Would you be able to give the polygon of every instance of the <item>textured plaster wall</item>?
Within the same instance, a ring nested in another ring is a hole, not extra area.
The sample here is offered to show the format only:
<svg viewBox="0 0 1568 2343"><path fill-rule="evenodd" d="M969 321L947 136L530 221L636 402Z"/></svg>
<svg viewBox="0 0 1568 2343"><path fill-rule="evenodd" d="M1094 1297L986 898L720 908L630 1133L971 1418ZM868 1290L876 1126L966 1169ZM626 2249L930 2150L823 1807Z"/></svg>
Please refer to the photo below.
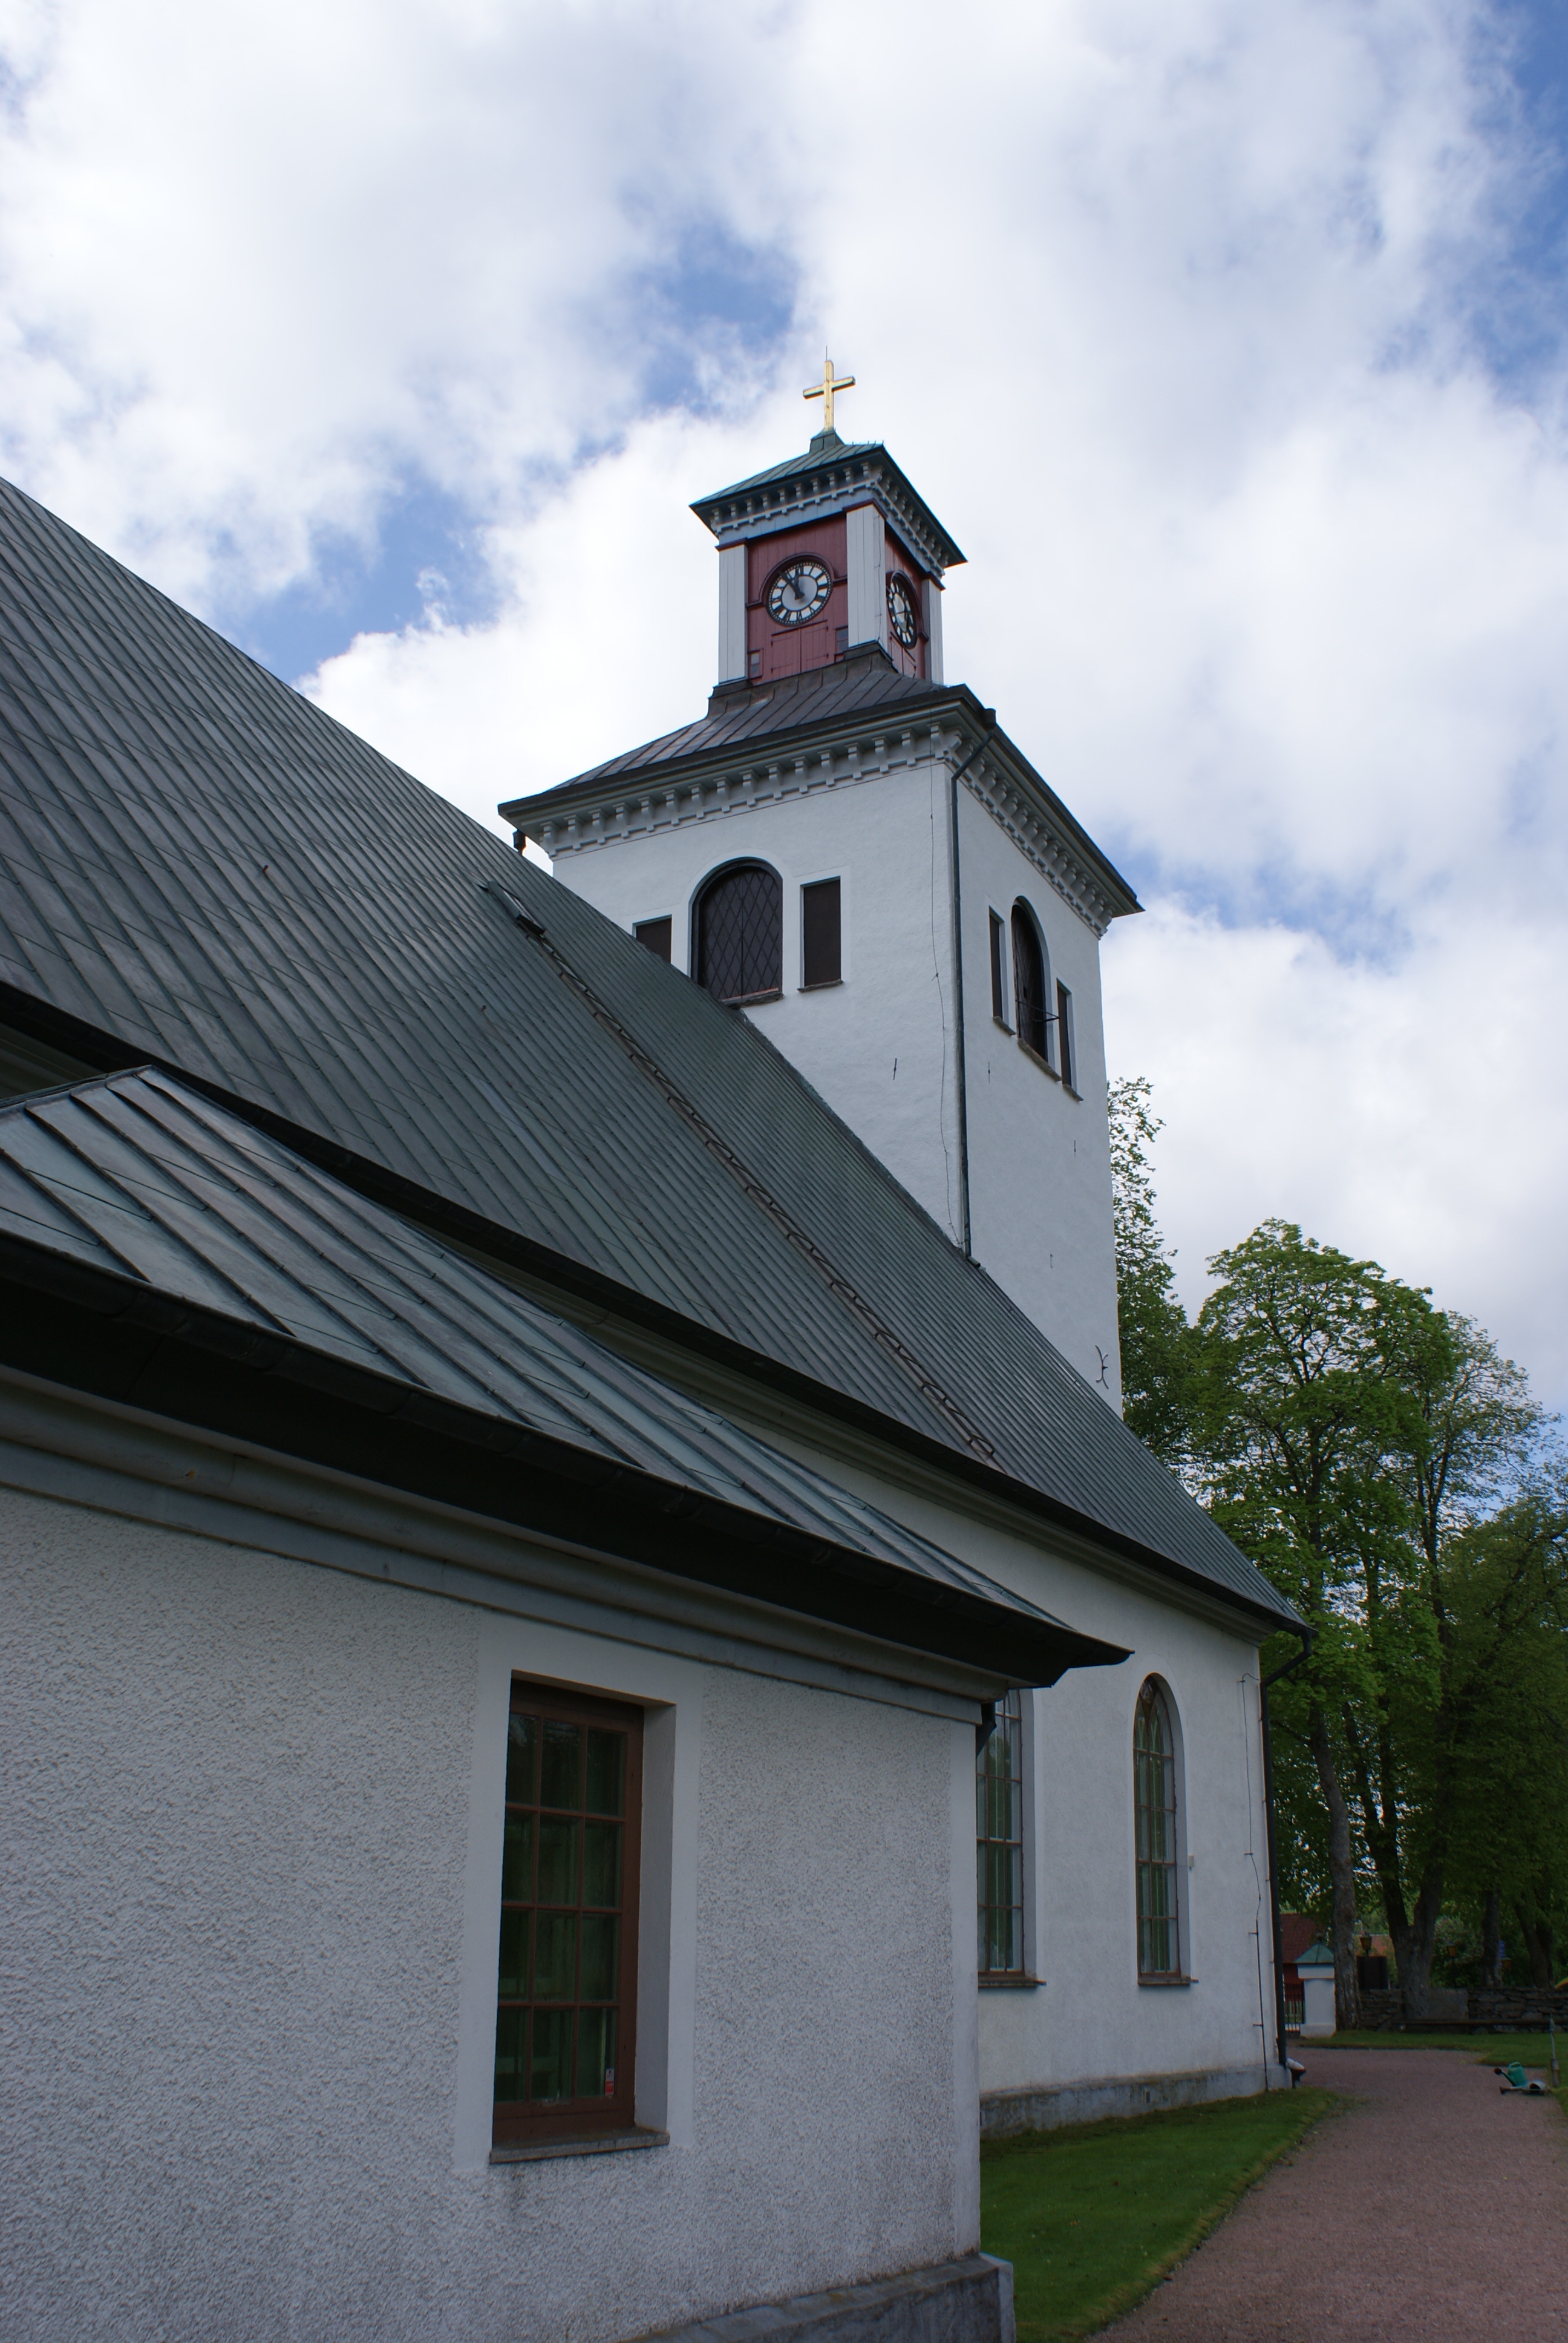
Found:
<svg viewBox="0 0 1568 2343"><path fill-rule="evenodd" d="M971 795L960 789L960 805L972 1237L974 1256L1111 1403L1120 1408L1121 1391L1105 1068L1098 939ZM989 917L994 910L1005 927L1004 1015L1008 1029L1015 1024L1010 926L1013 906L1020 898L1033 912L1048 953L1051 1011L1059 980L1072 994L1075 1097L992 1014Z"/></svg>
<svg viewBox="0 0 1568 2343"><path fill-rule="evenodd" d="M1251 2069L1262 2086L1266 2043L1271 2057L1273 2009L1256 1649L1248 1631L1081 1562L1045 1530L942 1503L922 1489L830 1454L791 1427L774 1426L773 1438L872 1497L885 1511L1083 1632L1131 1649L1122 1664L1067 1673L1055 1686L1026 1695L1030 1757L1026 1872L1028 1959L1045 1982L1039 1989L988 1989L980 1996L980 2085L985 2091L1121 2077ZM1133 1709L1143 1680L1152 1673L1167 1684L1181 1735L1182 1806L1185 1964L1195 1983L1177 1987L1139 1986L1136 1961L1132 1752Z"/></svg>
<svg viewBox="0 0 1568 2343"><path fill-rule="evenodd" d="M953 1894L971 1735L915 1713L648 1654L108 1513L5 1491L0 1503L8 1645L2 1733L11 1858L4 2022L5 2187L0 2326L20 2338L602 2338L938 2259L973 2246L972 2003L964 1996ZM649 1854L664 1865L665 2037L647 2027L675 2142L632 2155L492 2168L483 2158L483 2088L498 1889L500 1769L493 1748L512 1666L530 1666L648 1701L657 1743Z"/></svg>
<svg viewBox="0 0 1568 2343"><path fill-rule="evenodd" d="M948 769L924 760L876 778L560 854L556 877L622 926L669 915L675 965L687 969L695 898L711 872L736 859L759 859L778 870L784 886L783 998L746 1011L955 1241L961 1233L950 901ZM966 789L960 791L960 851L973 1249L997 1281L1113 1405L1120 1394L1097 938ZM1073 992L1082 1098L1073 1099L996 1026L991 1014L988 907L1007 916L1019 895L1035 906L1058 974ZM842 882L843 984L800 991L800 885L836 874Z"/></svg>

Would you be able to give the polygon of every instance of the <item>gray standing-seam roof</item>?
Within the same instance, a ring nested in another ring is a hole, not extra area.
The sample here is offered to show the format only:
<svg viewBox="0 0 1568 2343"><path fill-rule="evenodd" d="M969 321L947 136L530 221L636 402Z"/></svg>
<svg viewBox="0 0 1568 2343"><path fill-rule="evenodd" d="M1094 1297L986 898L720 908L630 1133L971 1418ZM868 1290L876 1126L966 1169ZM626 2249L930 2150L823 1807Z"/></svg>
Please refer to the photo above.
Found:
<svg viewBox="0 0 1568 2343"><path fill-rule="evenodd" d="M1055 1518L1281 1622L1290 1607L978 1266L966 1259L760 1034L493 836L14 488L0 488L0 1017L100 1068L156 1060L234 1102L359 1188L635 1314L749 1371L772 1374L970 1472L988 1467Z"/></svg>
<svg viewBox="0 0 1568 2343"><path fill-rule="evenodd" d="M1061 1629L1085 1665L1125 1656L1112 1646L1096 1645L802 1464L780 1453L527 1300L504 1282L168 1076L141 1069L0 1106L0 1267L17 1267L16 1245L69 1262L358 1369L364 1375L489 1422L487 1446L508 1425L753 1518L759 1531L782 1528L915 1576L947 1594L1011 1614L1018 1627ZM376 1393L381 1420L400 1421L395 1391Z"/></svg>
<svg viewBox="0 0 1568 2343"><path fill-rule="evenodd" d="M621 754L530 798L506 804L500 809L507 819L609 779L715 754L726 754L799 729L874 712L899 722L930 706L934 716L939 704L975 703L968 691L902 675L884 658L841 660L798 677L782 679L745 695L737 692L706 717Z"/></svg>

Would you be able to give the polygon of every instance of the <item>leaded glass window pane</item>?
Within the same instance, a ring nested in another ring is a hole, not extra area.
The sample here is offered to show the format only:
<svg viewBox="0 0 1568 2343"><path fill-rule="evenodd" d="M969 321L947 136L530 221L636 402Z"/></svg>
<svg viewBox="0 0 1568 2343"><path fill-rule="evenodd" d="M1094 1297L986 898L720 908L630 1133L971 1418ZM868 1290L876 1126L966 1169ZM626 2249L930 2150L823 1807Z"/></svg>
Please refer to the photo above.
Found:
<svg viewBox="0 0 1568 2343"><path fill-rule="evenodd" d="M718 875L701 897L698 917L698 981L721 1001L738 1001L779 990L782 983L782 884L777 873L760 865L742 865Z"/></svg>
<svg viewBox="0 0 1568 2343"><path fill-rule="evenodd" d="M1024 1968L1023 1896L1023 1812L1021 1694L1015 1688L998 1704L995 1729L977 1755L978 1966L982 1976L1022 1975Z"/></svg>
<svg viewBox="0 0 1568 2343"><path fill-rule="evenodd" d="M1151 1678L1141 1692L1135 1720L1134 1775L1138 1954L1141 1976L1178 1976L1181 1972L1178 1893L1178 1842L1173 1735L1167 1704L1159 1687Z"/></svg>

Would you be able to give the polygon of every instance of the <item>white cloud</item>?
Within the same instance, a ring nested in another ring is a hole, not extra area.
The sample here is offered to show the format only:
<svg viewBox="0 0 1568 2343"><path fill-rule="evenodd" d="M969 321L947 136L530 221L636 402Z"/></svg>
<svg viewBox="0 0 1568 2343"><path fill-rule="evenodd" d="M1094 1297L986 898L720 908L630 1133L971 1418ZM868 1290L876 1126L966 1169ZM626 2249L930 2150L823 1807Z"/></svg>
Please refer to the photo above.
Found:
<svg viewBox="0 0 1568 2343"><path fill-rule="evenodd" d="M1480 1317L1548 1395L1568 1393L1568 1342L1560 1301L1568 1281L1568 1230L1560 1206L1568 1118L1559 1059L1543 1065L1555 1003L1568 996L1568 937L1560 921L1480 930L1448 903L1394 965L1342 960L1320 939L1272 926L1231 930L1169 904L1115 930L1106 954L1108 1042L1112 1071L1149 1073L1166 1127L1157 1148L1158 1216L1179 1242L1179 1286L1190 1310L1207 1291L1206 1257L1273 1214L1432 1290L1437 1303Z"/></svg>
<svg viewBox="0 0 1568 2343"><path fill-rule="evenodd" d="M492 621L360 638L314 684L333 710L478 813L700 713L713 659L713 557L686 501L803 443L800 393L825 340L860 379L840 415L849 433L884 437L971 555L948 597L949 656L1107 846L1134 864L1156 909L1109 948L1113 1061L1154 1074L1168 1117L1161 1200L1188 1265L1269 1211L1372 1252L1488 1321L1554 1391L1568 1394L1568 1360L1541 1295L1562 1267L1545 1184L1565 1118L1555 909L1568 873L1568 479L1561 371L1502 387L1483 364L1476 309L1511 273L1510 226L1533 166L1496 76L1496 25L1478 0L1035 0L955 15L935 0L799 0L797 6L401 0L30 7L13 1L13 48L35 78L5 143L3 406L12 468L71 518L209 608L298 573L324 524L369 530L379 497L416 468L461 499L489 545L500 602ZM693 324L695 373L721 397L717 417L648 412L648 386L679 328L650 281L705 229L777 259L803 287L791 356L762 386L744 334Z"/></svg>

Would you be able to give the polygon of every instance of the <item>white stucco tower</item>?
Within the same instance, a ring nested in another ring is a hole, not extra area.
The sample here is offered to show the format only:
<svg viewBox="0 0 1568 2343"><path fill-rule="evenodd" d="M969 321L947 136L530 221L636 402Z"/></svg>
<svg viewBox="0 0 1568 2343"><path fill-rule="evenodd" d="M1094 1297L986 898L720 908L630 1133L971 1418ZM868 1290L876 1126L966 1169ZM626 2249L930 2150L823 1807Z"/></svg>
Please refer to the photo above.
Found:
<svg viewBox="0 0 1568 2343"><path fill-rule="evenodd" d="M971 690L943 680L940 612L945 573L964 558L880 444L847 445L829 427L798 458L696 503L719 550L719 678L704 719L501 812L551 855L558 878L758 1024L950 1236L977 1260L1112 1406L1121 1397L1098 944L1111 920L1140 909L1131 890Z"/></svg>

